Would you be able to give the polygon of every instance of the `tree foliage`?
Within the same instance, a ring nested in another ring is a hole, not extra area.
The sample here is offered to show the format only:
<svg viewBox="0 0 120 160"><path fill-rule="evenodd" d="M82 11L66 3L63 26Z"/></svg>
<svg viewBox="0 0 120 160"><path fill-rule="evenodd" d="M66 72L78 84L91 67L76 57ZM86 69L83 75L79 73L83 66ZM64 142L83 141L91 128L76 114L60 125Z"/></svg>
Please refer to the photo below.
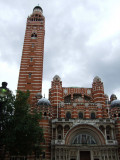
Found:
<svg viewBox="0 0 120 160"><path fill-rule="evenodd" d="M42 148L40 144L44 141L43 132L42 128L40 127L39 122L41 118L41 115L34 110L34 111L32 114L30 111L30 105L28 101L29 99L29 91L28 91L25 93L21 91L18 91L17 96L15 97L12 95L6 99L5 100L2 104L2 109L6 108L8 109L10 109L5 112L2 112L4 119L3 117L4 125L5 126L2 130L2 133L0 139L2 138L3 139L2 144L3 145L5 146L5 150L8 151L9 151L10 155L22 155L26 156L29 154L35 153L36 151L39 155L41 152L41 150ZM9 115L7 119L6 121L6 115ZM9 98L9 102L8 100Z"/></svg>

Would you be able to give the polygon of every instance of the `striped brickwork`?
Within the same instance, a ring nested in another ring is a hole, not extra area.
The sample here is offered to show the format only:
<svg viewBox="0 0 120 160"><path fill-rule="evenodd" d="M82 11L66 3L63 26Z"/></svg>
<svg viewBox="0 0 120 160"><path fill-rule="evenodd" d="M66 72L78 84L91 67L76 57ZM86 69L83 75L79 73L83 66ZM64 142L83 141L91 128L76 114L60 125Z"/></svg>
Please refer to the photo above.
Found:
<svg viewBox="0 0 120 160"><path fill-rule="evenodd" d="M32 15L29 16L27 20L25 36L24 41L22 56L21 61L20 70L19 74L18 87L17 89L23 91L29 90L31 95L31 100L39 91L41 94L42 90L42 83L43 65L44 47L44 43L45 25L45 19L41 11L33 11Z"/></svg>
<svg viewBox="0 0 120 160"><path fill-rule="evenodd" d="M46 160L50 160L51 158L51 146L50 148L51 140L51 124L49 119L47 118L49 117L44 118L44 116L40 122L40 125L43 129L45 141L42 145L43 151L44 153L45 151L45 158Z"/></svg>
<svg viewBox="0 0 120 160"><path fill-rule="evenodd" d="M92 88L88 88L72 87L62 87L62 83L61 80L56 80L54 77L53 80L51 84L51 87L49 91L49 97L52 107L53 113L53 117L51 118L57 118L57 109L59 110L58 113L58 118L66 118L66 113L69 112L70 112L71 116L71 118L76 119L74 118L79 118L79 113L82 112L83 114L83 118L88 119L92 118L91 117L91 113L94 112L95 114L95 118L108 118L108 115L107 106L105 103L106 98L104 94L104 91L103 82L99 81L95 82L93 80Z"/></svg>
<svg viewBox="0 0 120 160"><path fill-rule="evenodd" d="M49 99L52 105L52 118L58 118L59 110L59 103L63 100L62 96L63 98L62 87L62 82L58 79L56 79L52 81L52 87L49 91Z"/></svg>

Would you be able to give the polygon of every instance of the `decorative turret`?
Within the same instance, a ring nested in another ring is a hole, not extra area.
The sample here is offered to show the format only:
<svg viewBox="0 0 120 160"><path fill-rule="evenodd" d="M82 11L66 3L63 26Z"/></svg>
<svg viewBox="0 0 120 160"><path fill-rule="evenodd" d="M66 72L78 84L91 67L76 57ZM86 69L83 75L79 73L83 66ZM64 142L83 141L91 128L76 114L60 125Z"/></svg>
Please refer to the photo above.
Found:
<svg viewBox="0 0 120 160"><path fill-rule="evenodd" d="M62 100L62 83L61 78L57 75L56 74L53 78L53 81L51 82L52 84L51 85L51 89L49 91L49 98L53 108L53 116L54 118L58 118L59 116L58 117L59 111L58 112L59 106L59 104Z"/></svg>
<svg viewBox="0 0 120 160"><path fill-rule="evenodd" d="M43 97L39 99L37 103L37 107L38 105L39 110L42 114L42 118L46 118L50 119L51 113L51 104L49 100L45 98L43 98Z"/></svg>
<svg viewBox="0 0 120 160"><path fill-rule="evenodd" d="M51 105L49 100L45 98L41 98L41 100L40 98L37 104L37 105L42 106L50 106Z"/></svg>
<svg viewBox="0 0 120 160"><path fill-rule="evenodd" d="M96 76L93 81L92 88L93 97L95 102L99 103L103 103L105 96L104 95L104 91L103 82L101 82L101 78L100 78L97 76Z"/></svg>

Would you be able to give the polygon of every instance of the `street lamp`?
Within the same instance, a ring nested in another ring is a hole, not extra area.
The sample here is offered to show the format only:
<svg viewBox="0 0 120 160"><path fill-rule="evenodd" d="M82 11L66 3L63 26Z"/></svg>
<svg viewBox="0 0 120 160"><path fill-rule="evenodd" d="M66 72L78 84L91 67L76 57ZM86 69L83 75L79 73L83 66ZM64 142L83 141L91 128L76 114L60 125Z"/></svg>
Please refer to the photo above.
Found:
<svg viewBox="0 0 120 160"><path fill-rule="evenodd" d="M2 86L0 88L0 136L2 133L2 126L3 122L2 117L3 119L2 115L3 111L3 107L6 100L6 96L12 92L7 88L7 82L2 82ZM0 146L1 148L1 144L0 142Z"/></svg>
<svg viewBox="0 0 120 160"><path fill-rule="evenodd" d="M4 97L8 94L12 92L7 88L7 82L2 82L2 86L0 88L0 97Z"/></svg>
<svg viewBox="0 0 120 160"><path fill-rule="evenodd" d="M7 87L7 82L2 82L2 86L0 88L0 117L1 117L3 104L5 100L4 99L7 95L11 93L11 92ZM1 122L1 118L0 119L0 124ZM1 130L1 125L0 128Z"/></svg>

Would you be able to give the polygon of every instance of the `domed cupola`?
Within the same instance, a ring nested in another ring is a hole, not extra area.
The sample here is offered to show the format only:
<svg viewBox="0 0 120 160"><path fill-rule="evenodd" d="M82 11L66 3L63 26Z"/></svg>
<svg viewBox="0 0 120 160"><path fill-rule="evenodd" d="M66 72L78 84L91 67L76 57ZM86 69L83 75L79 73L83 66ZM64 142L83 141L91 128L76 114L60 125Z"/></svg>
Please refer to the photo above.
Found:
<svg viewBox="0 0 120 160"><path fill-rule="evenodd" d="M49 100L45 98L42 97L42 98L38 100L37 105L39 109L39 110L42 114L42 118L46 118L44 119L48 118L48 120L51 116L51 104Z"/></svg>
<svg viewBox="0 0 120 160"><path fill-rule="evenodd" d="M37 105L40 106L50 106L51 104L49 100L45 98L41 98L40 100L39 98Z"/></svg>
<svg viewBox="0 0 120 160"><path fill-rule="evenodd" d="M43 14L43 9L38 5L39 6L35 6L33 10L33 12L42 12Z"/></svg>
<svg viewBox="0 0 120 160"><path fill-rule="evenodd" d="M100 82L101 80L101 78L97 76L93 79L93 82Z"/></svg>
<svg viewBox="0 0 120 160"><path fill-rule="evenodd" d="M56 74L53 78L53 81L61 81L61 78L57 75Z"/></svg>
<svg viewBox="0 0 120 160"><path fill-rule="evenodd" d="M118 99L112 101L110 107L111 105L111 109L116 107L120 107L120 100L116 100Z"/></svg>
<svg viewBox="0 0 120 160"><path fill-rule="evenodd" d="M117 100L117 98L115 94L112 94L110 98L111 103L113 100Z"/></svg>
<svg viewBox="0 0 120 160"><path fill-rule="evenodd" d="M99 103L103 103L104 101L105 96L104 95L104 89L103 82L102 82L100 77L96 76L93 80L92 87L92 93L94 101L94 102Z"/></svg>

